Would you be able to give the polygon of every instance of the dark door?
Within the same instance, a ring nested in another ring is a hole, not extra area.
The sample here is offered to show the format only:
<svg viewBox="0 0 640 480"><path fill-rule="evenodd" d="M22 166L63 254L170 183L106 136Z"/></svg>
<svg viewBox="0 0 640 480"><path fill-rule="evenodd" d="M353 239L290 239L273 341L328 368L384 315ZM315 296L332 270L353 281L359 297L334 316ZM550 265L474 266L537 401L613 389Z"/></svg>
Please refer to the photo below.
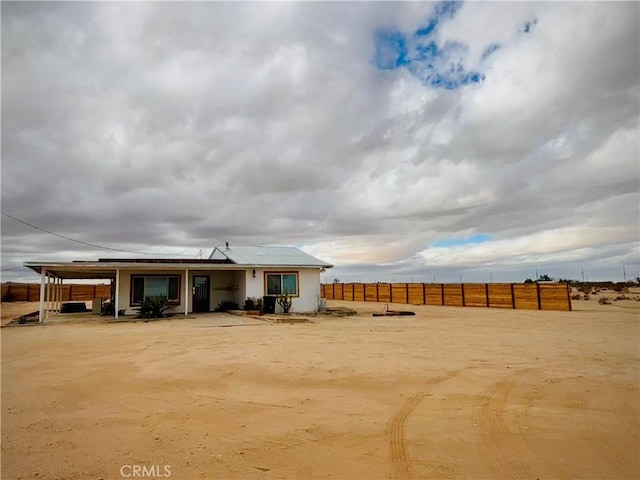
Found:
<svg viewBox="0 0 640 480"><path fill-rule="evenodd" d="M210 309L210 276L193 276L193 299L192 297L193 312L208 312Z"/></svg>

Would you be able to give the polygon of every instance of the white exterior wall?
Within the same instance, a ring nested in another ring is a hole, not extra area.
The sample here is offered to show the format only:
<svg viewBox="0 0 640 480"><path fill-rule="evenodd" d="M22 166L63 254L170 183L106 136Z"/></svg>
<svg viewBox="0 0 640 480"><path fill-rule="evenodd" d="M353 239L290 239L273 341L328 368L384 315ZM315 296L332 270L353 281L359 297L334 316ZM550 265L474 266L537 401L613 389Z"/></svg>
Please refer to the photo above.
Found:
<svg viewBox="0 0 640 480"><path fill-rule="evenodd" d="M239 271L225 270L223 271L214 271L210 272L210 286L211 290L210 299L210 310L213 311L224 300L235 302L241 308L244 302L244 292L243 283L245 271Z"/></svg>
<svg viewBox="0 0 640 480"><path fill-rule="evenodd" d="M317 310L320 290L320 270L315 268L299 269L275 268L267 269L256 269L256 275L253 279L252 269L248 269L245 273L246 287L246 297L262 298L266 294L265 279L265 272L298 272L298 279L299 297L292 297L292 312L313 312ZM276 303L276 312L281 311L280 307Z"/></svg>
<svg viewBox="0 0 640 480"><path fill-rule="evenodd" d="M255 269L256 274L253 278L253 267L245 270L213 270L209 271L197 270L190 270L188 275L189 309L190 314L192 310L192 276L197 275L210 275L210 310L213 311L222 300L229 300L235 302L241 309L247 297L261 298L266 294L264 276L265 272L298 272L299 296L292 299L292 312L312 312L317 310L320 287L320 270L316 268L297 269L281 268ZM180 275L180 303L172 308L176 314L184 314L185 299L184 270L155 270L151 271L133 270L120 270L120 283L118 287L119 310L124 310L127 315L135 314L135 306L130 305L130 290L131 276L151 274L158 275ZM280 307L276 304L276 311L280 311Z"/></svg>
<svg viewBox="0 0 640 480"><path fill-rule="evenodd" d="M130 293L131 279L131 275L179 275L180 279L179 294L180 302L177 306L172 304L172 310L177 314L184 313L185 304L184 293L184 271L170 270L154 271L126 270L120 270L120 283L118 286L118 310L125 310L125 314L129 315L137 313L134 306L130 305L131 291ZM191 296L192 288L191 279L193 273L190 270L189 275L188 291ZM189 299L189 309L191 312L191 297Z"/></svg>

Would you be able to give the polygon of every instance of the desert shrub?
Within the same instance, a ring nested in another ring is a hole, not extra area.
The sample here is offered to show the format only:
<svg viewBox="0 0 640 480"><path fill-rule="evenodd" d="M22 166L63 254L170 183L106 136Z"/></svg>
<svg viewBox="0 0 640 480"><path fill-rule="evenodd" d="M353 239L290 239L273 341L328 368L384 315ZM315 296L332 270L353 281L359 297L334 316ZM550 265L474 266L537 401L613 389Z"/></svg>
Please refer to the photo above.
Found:
<svg viewBox="0 0 640 480"><path fill-rule="evenodd" d="M590 298L588 293L584 293L583 298L583 300L589 300L589 298Z"/></svg>
<svg viewBox="0 0 640 480"><path fill-rule="evenodd" d="M244 302L243 306L243 310L247 311L251 310L255 310L257 309L256 304L256 299L253 297L248 297Z"/></svg>
<svg viewBox="0 0 640 480"><path fill-rule="evenodd" d="M277 302L280 306L285 314L290 312L290 310L292 306L292 300L291 296L286 293L277 297Z"/></svg>
<svg viewBox="0 0 640 480"><path fill-rule="evenodd" d="M580 300L582 298L581 294L578 293L576 294L571 295L571 299L574 300Z"/></svg>
<svg viewBox="0 0 640 480"><path fill-rule="evenodd" d="M136 309L137 313L137 318L162 318L167 316L167 311L169 308L167 297L163 296L151 296L145 298Z"/></svg>
<svg viewBox="0 0 640 480"><path fill-rule="evenodd" d="M243 306L243 310L248 311L253 311L258 310L262 313L263 303L262 298L248 297L244 302Z"/></svg>
<svg viewBox="0 0 640 480"><path fill-rule="evenodd" d="M601 305L611 305L611 301L607 298L605 297L598 299L598 303Z"/></svg>
<svg viewBox="0 0 640 480"><path fill-rule="evenodd" d="M626 300L630 299L629 297L623 294L621 295L619 295L614 298L615 301L622 300Z"/></svg>
<svg viewBox="0 0 640 480"><path fill-rule="evenodd" d="M233 310L238 310L239 308L238 304L232 301L226 300L222 300L215 309L216 312L219 312Z"/></svg>

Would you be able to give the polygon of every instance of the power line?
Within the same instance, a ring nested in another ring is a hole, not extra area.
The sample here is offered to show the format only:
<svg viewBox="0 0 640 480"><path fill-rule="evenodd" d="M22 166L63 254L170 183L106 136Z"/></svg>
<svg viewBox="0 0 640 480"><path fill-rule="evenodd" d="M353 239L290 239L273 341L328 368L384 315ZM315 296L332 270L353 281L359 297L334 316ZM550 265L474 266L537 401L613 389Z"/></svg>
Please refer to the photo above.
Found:
<svg viewBox="0 0 640 480"><path fill-rule="evenodd" d="M124 253L128 253L144 255L167 255L174 256L193 257L193 255L176 254L166 253L168 254L141 252L138 252L115 248L100 245L75 239L50 231L27 222L9 214L3 211L0 211L1 214L18 222L35 229L59 238L79 244L99 249L119 252Z"/></svg>

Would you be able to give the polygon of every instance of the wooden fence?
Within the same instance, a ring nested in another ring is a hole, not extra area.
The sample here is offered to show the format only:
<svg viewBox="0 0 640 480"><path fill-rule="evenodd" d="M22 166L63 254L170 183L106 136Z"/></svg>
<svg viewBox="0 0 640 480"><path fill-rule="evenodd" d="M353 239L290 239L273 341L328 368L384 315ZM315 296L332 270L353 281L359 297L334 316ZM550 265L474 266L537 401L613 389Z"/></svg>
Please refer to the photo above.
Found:
<svg viewBox="0 0 640 480"><path fill-rule="evenodd" d="M111 286L103 284L98 285L76 284L62 284L62 297L61 301L83 301L92 300L95 298L110 298ZM2 300L11 298L11 301L39 301L40 293L40 284L3 283L1 287L1 296Z"/></svg>
<svg viewBox="0 0 640 480"><path fill-rule="evenodd" d="M335 283L321 285L322 298L339 300L396 303L423 305L484 307L519 309L558 310L571 311L570 284L545 284L538 283L516 284L491 283L487 284L468 283L464 284L390 283Z"/></svg>

